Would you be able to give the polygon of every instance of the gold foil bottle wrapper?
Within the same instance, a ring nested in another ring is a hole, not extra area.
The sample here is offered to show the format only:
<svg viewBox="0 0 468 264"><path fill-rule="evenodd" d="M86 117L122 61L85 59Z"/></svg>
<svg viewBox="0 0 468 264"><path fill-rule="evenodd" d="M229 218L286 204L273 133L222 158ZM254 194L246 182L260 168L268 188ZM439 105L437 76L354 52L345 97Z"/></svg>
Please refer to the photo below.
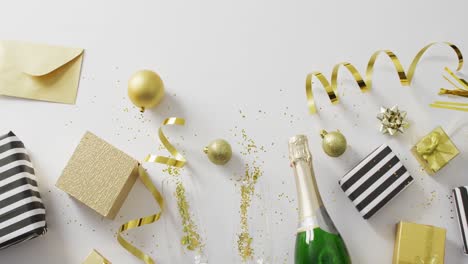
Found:
<svg viewBox="0 0 468 264"><path fill-rule="evenodd" d="M355 66L348 62L343 62L335 65L332 70L331 83L321 72L315 71L307 75L306 80L306 96L310 114L316 114L317 110L313 94L312 83L314 77L318 79L326 91L331 102L335 104L339 102L337 91L338 81L338 72L341 67L345 67L350 72L360 88L361 92L366 92L372 88L372 77L375 63L380 54L385 54L392 62L398 74L402 86L407 86L411 85L417 66L422 57L428 49L437 44L443 44L447 45L456 53L458 60L458 65L457 70L461 69L463 65L463 55L457 46L449 42L435 42L427 45L420 50L416 55L410 65L408 72L406 72L397 56L391 50L380 50L375 52L368 61L365 78L364 79Z"/></svg>

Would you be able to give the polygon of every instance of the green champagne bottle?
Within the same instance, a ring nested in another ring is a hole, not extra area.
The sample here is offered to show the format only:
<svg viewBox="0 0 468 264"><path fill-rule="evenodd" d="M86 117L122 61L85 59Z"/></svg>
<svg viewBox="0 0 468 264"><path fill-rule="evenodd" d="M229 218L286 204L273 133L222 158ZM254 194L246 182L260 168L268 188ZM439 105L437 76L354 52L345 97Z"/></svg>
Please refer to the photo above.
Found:
<svg viewBox="0 0 468 264"><path fill-rule="evenodd" d="M323 204L317 185L312 165L312 157L309 150L308 141L306 135L298 135L291 138L289 142L289 153L291 164L295 172L296 185L298 194L299 210L299 227L297 233L295 248L295 264L351 264L351 260L344 242L336 228Z"/></svg>

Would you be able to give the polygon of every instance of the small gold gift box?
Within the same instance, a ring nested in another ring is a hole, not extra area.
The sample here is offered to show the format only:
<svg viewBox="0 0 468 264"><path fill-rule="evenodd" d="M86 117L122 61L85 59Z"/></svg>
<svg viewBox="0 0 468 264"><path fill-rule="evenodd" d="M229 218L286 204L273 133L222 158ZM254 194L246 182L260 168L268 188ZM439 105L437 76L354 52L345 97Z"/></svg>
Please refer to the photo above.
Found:
<svg viewBox="0 0 468 264"><path fill-rule="evenodd" d="M407 222L402 222L397 223L397 229L394 249L393 264L444 264L445 250L446 230L438 227Z"/></svg>
<svg viewBox="0 0 468 264"><path fill-rule="evenodd" d="M119 210L138 177L138 161L91 133L87 132L83 137L62 173L56 184L57 187L91 208L103 216L110 219L114 219Z"/></svg>
<svg viewBox="0 0 468 264"><path fill-rule="evenodd" d="M441 127L437 127L431 132L418 142L411 150L413 154L428 174L432 175L441 169L446 165L454 158L459 154L459 151L449 137Z"/></svg>
<svg viewBox="0 0 468 264"><path fill-rule="evenodd" d="M110 264L112 263L105 258L98 252L95 250L93 250L82 264Z"/></svg>

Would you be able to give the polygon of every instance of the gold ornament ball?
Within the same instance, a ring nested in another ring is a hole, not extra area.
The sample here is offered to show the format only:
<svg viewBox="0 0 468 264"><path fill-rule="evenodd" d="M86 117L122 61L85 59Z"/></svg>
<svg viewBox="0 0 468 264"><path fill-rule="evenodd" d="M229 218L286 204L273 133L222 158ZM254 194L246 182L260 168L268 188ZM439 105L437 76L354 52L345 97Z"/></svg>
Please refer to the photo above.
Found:
<svg viewBox="0 0 468 264"><path fill-rule="evenodd" d="M162 99L164 95L164 85L159 75L153 71L147 70L142 70L133 74L130 79L128 83L128 95L131 101L143 112L146 108L150 108L156 106Z"/></svg>
<svg viewBox="0 0 468 264"><path fill-rule="evenodd" d="M338 157L342 155L346 150L347 146L347 142L346 139L342 133L338 131L334 131L329 133L327 131L323 130L321 132L321 136L323 140L322 145L324 152L328 155L332 157Z"/></svg>
<svg viewBox="0 0 468 264"><path fill-rule="evenodd" d="M223 165L227 163L231 158L232 156L232 151L231 146L226 140L220 139L218 139L213 141L206 147L205 147L204 151L207 155L210 161L218 165Z"/></svg>

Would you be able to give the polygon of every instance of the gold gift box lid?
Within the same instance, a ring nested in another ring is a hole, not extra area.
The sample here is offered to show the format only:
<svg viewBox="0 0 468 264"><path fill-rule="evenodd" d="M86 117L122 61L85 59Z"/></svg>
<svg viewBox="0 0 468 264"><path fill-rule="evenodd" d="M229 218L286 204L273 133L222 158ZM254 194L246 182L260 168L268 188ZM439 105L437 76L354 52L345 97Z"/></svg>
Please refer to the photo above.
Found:
<svg viewBox="0 0 468 264"><path fill-rule="evenodd" d="M119 210L138 177L138 161L134 159L105 141L90 132L86 132L62 173L56 184L57 187L91 208L103 216L110 219L114 219Z"/></svg>
<svg viewBox="0 0 468 264"><path fill-rule="evenodd" d="M438 171L444 167L453 159L460 153L455 145L450 138L440 126L437 127L419 141L416 145L411 148L411 151L415 157L429 175L434 175Z"/></svg>
<svg viewBox="0 0 468 264"><path fill-rule="evenodd" d="M429 225L425 225L402 221L397 224L397 229L395 243L394 247L393 264L444 264L445 254L446 229Z"/></svg>
<svg viewBox="0 0 468 264"><path fill-rule="evenodd" d="M100 253L93 249L93 250L82 264L111 264L111 262L109 261L100 254Z"/></svg>

